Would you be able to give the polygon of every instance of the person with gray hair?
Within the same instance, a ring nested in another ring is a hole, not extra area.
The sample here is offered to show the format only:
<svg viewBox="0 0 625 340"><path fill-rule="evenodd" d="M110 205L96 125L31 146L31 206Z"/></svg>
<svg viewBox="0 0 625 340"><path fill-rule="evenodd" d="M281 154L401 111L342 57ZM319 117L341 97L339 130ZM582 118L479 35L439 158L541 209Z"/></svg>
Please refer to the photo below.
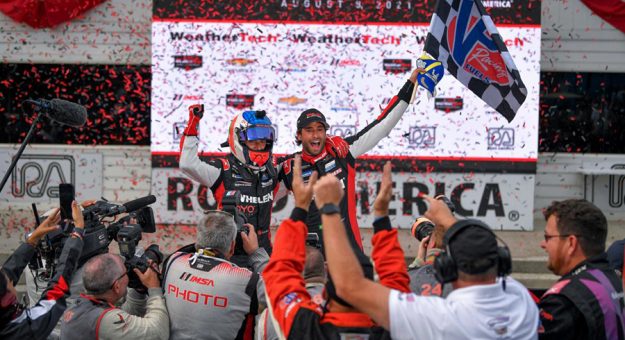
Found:
<svg viewBox="0 0 625 340"><path fill-rule="evenodd" d="M320 249L314 246L306 245L306 259L304 265L304 269L302 273L305 283L306 290L310 296L312 301L320 305L324 305L326 301L323 295L327 277L327 272L324 258ZM279 340L279 335L275 328L274 324L270 318L269 310L265 309L259 316L257 322L257 327L255 335L255 340Z"/></svg>
<svg viewBox="0 0 625 340"><path fill-rule="evenodd" d="M167 339L169 335L169 321L157 270L151 260L148 268L144 274L138 269L133 269L140 281L147 289L147 297L143 294L134 289L128 289L129 278L127 269L122 258L118 255L107 253L93 257L84 265L83 274L83 282L86 292L80 296L76 305L66 311L61 321L61 339L71 340L78 339ZM126 301L121 308L116 308L115 304L125 297Z"/></svg>
<svg viewBox="0 0 625 340"><path fill-rule="evenodd" d="M233 217L226 213L206 213L200 221L197 227L196 240L195 246L196 250L201 249L206 249L211 248L221 254L226 254L230 251L232 242L236 237L236 226Z"/></svg>
<svg viewBox="0 0 625 340"><path fill-rule="evenodd" d="M234 253L237 234L237 229L233 216L222 210L207 211L197 226L196 242L179 249L165 261L163 272L163 283L166 305L170 315L171 329L170 339L183 339L206 338L208 330L211 339L239 339L251 337L254 331L254 318L266 306L264 284L259 274L270 260L266 250L259 246L257 233L253 225L247 224L248 232L240 232L243 249L248 256L249 263L251 270L238 266L230 261Z"/></svg>

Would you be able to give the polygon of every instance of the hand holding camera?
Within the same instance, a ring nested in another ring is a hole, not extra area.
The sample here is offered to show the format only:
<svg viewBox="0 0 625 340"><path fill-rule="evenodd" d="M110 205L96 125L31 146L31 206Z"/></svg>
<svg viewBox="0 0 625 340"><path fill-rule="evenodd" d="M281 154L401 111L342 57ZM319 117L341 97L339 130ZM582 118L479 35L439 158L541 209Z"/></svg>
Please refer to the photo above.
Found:
<svg viewBox="0 0 625 340"><path fill-rule="evenodd" d="M422 198L428 202L429 207L424 216L432 221L436 225L440 225L446 230L450 228L457 220L453 214L453 210L455 210L451 201L447 197L440 195L435 198L433 198L427 195L423 195Z"/></svg>
<svg viewBox="0 0 625 340"><path fill-rule="evenodd" d="M417 253L417 258L423 261L425 261L427 254L428 245L431 238L431 234L426 236L420 241L419 247Z"/></svg>
<svg viewBox="0 0 625 340"><path fill-rule="evenodd" d="M248 223L244 225L244 230L239 232L241 238L243 249L246 254L250 255L256 251L259 247L257 234L253 225Z"/></svg>
<svg viewBox="0 0 625 340"><path fill-rule="evenodd" d="M59 229L58 223L61 221L60 210L59 208L55 208L51 214L27 237L27 242L34 247L37 247L41 239L47 234L51 232Z"/></svg>
<svg viewBox="0 0 625 340"><path fill-rule="evenodd" d="M158 265L153 260L150 259L146 261L148 266L143 273L138 267L132 268L133 272L146 289L155 288L159 288L161 284L159 276L160 275L159 271L154 267Z"/></svg>
<svg viewBox="0 0 625 340"><path fill-rule="evenodd" d="M411 233L419 242L423 242L423 240L431 235L435 227L435 225L433 221L426 217L421 216L416 219L411 228ZM439 195L435 197L436 202L437 201L443 202L448 208L452 216L455 211L455 205L445 195ZM428 211L432 210L431 207ZM426 216L428 213L426 211Z"/></svg>

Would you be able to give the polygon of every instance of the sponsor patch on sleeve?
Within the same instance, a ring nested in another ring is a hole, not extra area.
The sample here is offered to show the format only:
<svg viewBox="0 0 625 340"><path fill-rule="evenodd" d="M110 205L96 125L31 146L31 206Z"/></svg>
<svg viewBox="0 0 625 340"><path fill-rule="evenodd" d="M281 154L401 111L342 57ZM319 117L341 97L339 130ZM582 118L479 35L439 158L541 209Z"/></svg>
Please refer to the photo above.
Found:
<svg viewBox="0 0 625 340"><path fill-rule="evenodd" d="M295 306L300 302L301 302L301 299L297 293L293 292L288 294L281 299L279 303L279 309L284 310L284 317L287 318L290 313Z"/></svg>

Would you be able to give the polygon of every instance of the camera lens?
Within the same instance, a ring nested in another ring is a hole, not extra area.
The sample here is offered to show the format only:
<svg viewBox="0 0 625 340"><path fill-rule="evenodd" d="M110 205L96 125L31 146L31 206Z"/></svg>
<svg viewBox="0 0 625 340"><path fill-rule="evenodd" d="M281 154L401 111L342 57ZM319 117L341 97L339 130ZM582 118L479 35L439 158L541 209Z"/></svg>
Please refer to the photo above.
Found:
<svg viewBox="0 0 625 340"><path fill-rule="evenodd" d="M423 239L431 234L434 228L434 225L432 221L424 217L418 217L413 224L411 232L413 236L419 241L422 241Z"/></svg>

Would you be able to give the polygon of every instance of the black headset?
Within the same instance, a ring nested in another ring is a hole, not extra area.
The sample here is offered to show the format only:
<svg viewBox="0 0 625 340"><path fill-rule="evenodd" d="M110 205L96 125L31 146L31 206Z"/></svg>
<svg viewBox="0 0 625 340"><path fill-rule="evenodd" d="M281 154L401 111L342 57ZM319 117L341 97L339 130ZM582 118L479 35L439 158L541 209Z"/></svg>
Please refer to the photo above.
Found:
<svg viewBox="0 0 625 340"><path fill-rule="evenodd" d="M451 254L449 246L453 238L466 228L471 227L478 227L488 231L505 246L497 246L497 277L505 277L511 273L512 265L511 257L509 249L505 242L498 237L488 226L479 220L471 219L465 219L454 224L444 235L444 243L446 250L437 256L434 261L433 265L436 278L441 284L445 284L457 280L458 276L458 271L456 263Z"/></svg>

